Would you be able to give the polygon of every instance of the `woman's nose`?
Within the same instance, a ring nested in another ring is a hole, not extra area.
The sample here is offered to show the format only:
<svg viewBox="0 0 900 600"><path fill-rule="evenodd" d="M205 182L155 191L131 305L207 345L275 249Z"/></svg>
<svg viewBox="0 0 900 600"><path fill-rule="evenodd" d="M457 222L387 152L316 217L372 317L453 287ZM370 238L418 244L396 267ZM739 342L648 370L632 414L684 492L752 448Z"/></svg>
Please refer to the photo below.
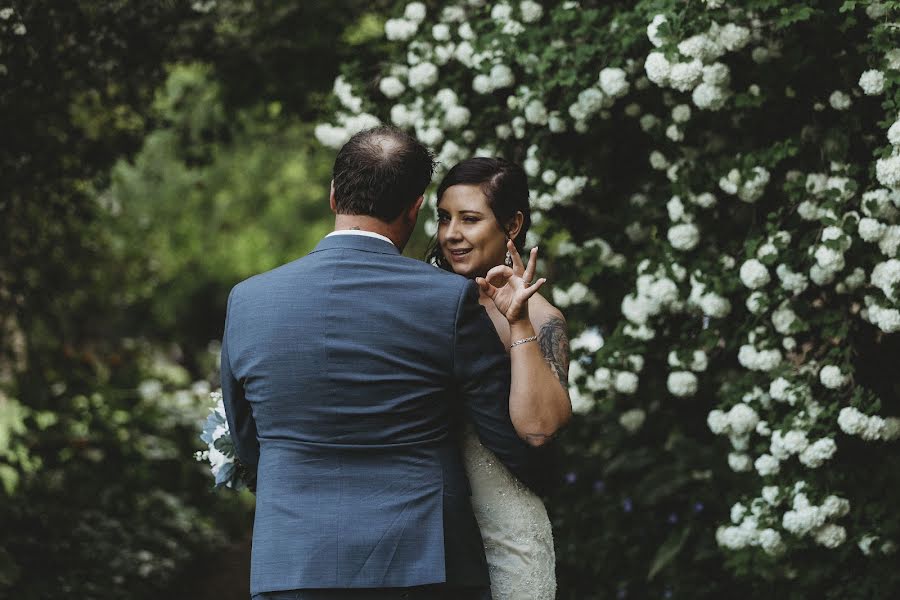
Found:
<svg viewBox="0 0 900 600"><path fill-rule="evenodd" d="M448 239L456 240L461 239L460 231L458 225L457 221L451 220L448 224L446 234Z"/></svg>

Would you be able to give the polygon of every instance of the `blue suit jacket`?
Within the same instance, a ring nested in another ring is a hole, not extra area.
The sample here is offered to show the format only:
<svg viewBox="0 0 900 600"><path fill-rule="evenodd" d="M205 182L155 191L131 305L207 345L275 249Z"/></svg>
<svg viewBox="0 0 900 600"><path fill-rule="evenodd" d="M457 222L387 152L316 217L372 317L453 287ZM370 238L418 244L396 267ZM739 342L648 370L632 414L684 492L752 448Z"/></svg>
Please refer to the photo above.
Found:
<svg viewBox="0 0 900 600"><path fill-rule="evenodd" d="M509 361L489 317L477 301L477 286L471 281L401 255L391 243L365 236L339 235L325 238L310 255L236 285L229 297L221 364L223 398L238 458L257 475L257 497L251 565L251 593L306 588L402 587L443 582L453 585L485 585L489 583L481 538L472 511L458 440L464 418L472 420L483 443L527 485L539 490L547 478L541 452L527 445L515 433L508 414Z"/></svg>

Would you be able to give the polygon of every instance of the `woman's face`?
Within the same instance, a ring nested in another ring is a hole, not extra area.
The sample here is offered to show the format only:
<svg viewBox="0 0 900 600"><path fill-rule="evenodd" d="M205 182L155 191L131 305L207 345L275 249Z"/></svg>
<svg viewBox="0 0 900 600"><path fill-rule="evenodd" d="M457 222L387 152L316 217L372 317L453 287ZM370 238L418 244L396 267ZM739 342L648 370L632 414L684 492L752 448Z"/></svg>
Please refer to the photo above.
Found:
<svg viewBox="0 0 900 600"><path fill-rule="evenodd" d="M485 275L489 269L505 262L507 235L500 226L488 203L487 198L479 186L458 184L447 188L438 201L438 223L437 240L445 258L455 273L471 278Z"/></svg>

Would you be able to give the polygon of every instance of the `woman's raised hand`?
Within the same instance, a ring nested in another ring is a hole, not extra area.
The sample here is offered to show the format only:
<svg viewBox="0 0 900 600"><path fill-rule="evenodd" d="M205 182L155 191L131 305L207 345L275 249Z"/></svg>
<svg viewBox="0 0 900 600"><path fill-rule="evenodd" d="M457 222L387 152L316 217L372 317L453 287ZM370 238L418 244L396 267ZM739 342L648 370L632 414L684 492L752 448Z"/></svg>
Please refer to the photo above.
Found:
<svg viewBox="0 0 900 600"><path fill-rule="evenodd" d="M476 282L484 293L492 300L497 308L511 324L515 322L528 318L528 301L546 281L545 277L534 282L537 259L538 247L532 248L527 266L524 265L512 240L508 240L507 247L512 258L513 266L509 267L505 265L499 265L489 270L485 278L477 277Z"/></svg>

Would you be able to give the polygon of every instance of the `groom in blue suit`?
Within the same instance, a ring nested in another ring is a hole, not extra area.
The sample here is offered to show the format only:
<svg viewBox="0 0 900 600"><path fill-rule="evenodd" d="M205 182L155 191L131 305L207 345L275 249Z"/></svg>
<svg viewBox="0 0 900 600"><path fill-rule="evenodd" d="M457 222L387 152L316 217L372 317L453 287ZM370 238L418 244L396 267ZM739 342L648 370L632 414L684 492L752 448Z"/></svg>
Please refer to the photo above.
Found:
<svg viewBox="0 0 900 600"><path fill-rule="evenodd" d="M255 600L445 598L457 600L490 598L489 580L480 533L473 515L458 439L465 420L473 423L481 440L524 484L539 490L550 475L541 467L543 453L517 437L508 415L509 359L488 316L479 304L476 283L399 254L412 234L433 170L433 156L417 140L394 128L380 127L356 134L336 155L330 201L337 218L335 228L309 255L236 285L229 296L221 361L222 388L227 417L239 459L256 478L256 506L251 567L251 593Z"/></svg>

